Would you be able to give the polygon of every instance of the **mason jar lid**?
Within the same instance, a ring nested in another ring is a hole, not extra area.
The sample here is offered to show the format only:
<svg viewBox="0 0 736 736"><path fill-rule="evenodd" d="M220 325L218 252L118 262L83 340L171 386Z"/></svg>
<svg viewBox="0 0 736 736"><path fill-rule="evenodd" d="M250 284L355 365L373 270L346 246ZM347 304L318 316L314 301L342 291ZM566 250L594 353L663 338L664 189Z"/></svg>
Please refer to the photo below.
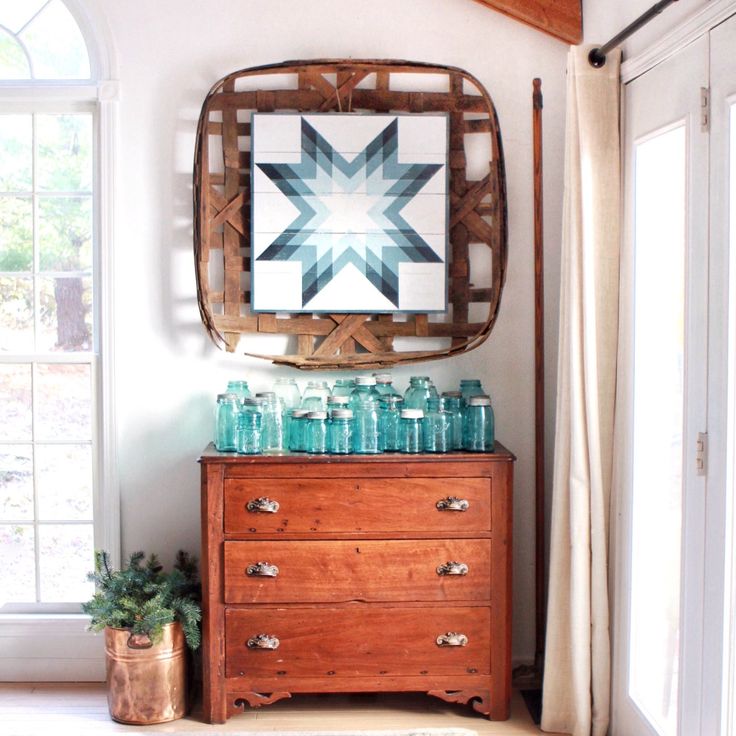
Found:
<svg viewBox="0 0 736 736"><path fill-rule="evenodd" d="M274 398L276 397L276 393L272 391L266 391L262 392L258 392L256 393L256 397L258 397L266 399Z"/></svg>
<svg viewBox="0 0 736 736"><path fill-rule="evenodd" d="M326 403L329 405L335 404L342 405L347 405L349 402L349 397L345 396L337 396L331 395L327 397Z"/></svg>
<svg viewBox="0 0 736 736"><path fill-rule="evenodd" d="M337 408L332 410L331 415L332 419L353 419L353 411L349 409L341 409Z"/></svg>
<svg viewBox="0 0 736 736"><path fill-rule="evenodd" d="M468 405L473 406L491 406L491 400L489 396L485 395L480 395L478 396L473 396L468 399Z"/></svg>
<svg viewBox="0 0 736 736"><path fill-rule="evenodd" d="M400 417L406 419L422 419L424 416L424 411L421 409L416 409L409 408L401 410Z"/></svg>
<svg viewBox="0 0 736 736"><path fill-rule="evenodd" d="M307 414L307 419L323 420L327 418L327 411L309 411Z"/></svg>
<svg viewBox="0 0 736 736"><path fill-rule="evenodd" d="M392 383L393 377L392 379L392 374L388 373L373 373L377 384L388 384Z"/></svg>
<svg viewBox="0 0 736 736"><path fill-rule="evenodd" d="M372 386L376 385L376 378L373 376L356 376L354 380L356 386Z"/></svg>
<svg viewBox="0 0 736 736"><path fill-rule="evenodd" d="M307 416L309 412L309 410L303 409L294 409L292 410L291 411L291 417L294 418L302 418Z"/></svg>
<svg viewBox="0 0 736 736"><path fill-rule="evenodd" d="M470 384L475 385L480 385L480 379L476 378L466 378L460 380L460 384L462 385L466 385Z"/></svg>
<svg viewBox="0 0 736 736"><path fill-rule="evenodd" d="M457 398L461 398L462 396L461 392L459 391L445 391L440 395L443 397Z"/></svg>
<svg viewBox="0 0 736 736"><path fill-rule="evenodd" d="M256 397L248 397L243 400L243 405L248 406L262 406L264 402L264 399L258 396Z"/></svg>
<svg viewBox="0 0 736 736"><path fill-rule="evenodd" d="M410 382L415 382L424 381L429 382L431 377L427 376L413 376L411 377L410 378Z"/></svg>
<svg viewBox="0 0 736 736"><path fill-rule="evenodd" d="M224 401L239 401L240 397L234 393L221 393L217 395L217 402Z"/></svg>

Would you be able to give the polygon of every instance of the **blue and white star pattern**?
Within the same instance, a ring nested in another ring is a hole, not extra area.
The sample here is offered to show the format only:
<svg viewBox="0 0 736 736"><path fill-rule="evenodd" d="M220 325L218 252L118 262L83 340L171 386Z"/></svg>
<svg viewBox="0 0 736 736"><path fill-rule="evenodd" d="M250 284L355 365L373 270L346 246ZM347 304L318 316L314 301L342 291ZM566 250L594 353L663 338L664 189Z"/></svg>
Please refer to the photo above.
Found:
<svg viewBox="0 0 736 736"><path fill-rule="evenodd" d="M447 169L447 117L443 115L417 116L338 114L254 114L252 118L252 303L255 311L361 312L444 311L446 307Z"/></svg>

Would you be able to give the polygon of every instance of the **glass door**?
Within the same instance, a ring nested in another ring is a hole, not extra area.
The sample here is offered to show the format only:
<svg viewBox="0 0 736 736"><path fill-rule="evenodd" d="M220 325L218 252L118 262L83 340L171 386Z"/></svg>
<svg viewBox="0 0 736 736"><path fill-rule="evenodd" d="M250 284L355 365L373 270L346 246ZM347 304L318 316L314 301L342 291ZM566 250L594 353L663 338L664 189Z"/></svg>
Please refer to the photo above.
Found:
<svg viewBox="0 0 736 736"><path fill-rule="evenodd" d="M706 37L627 85L625 103L626 240L622 260L622 362L619 373L618 440L623 462L617 469L618 508L614 508L615 568L613 736L696 734L691 720L697 716L689 693L700 692L704 483L696 458L697 441L706 428L708 226L707 213L707 134L701 127L701 89L708 85L708 45Z"/></svg>

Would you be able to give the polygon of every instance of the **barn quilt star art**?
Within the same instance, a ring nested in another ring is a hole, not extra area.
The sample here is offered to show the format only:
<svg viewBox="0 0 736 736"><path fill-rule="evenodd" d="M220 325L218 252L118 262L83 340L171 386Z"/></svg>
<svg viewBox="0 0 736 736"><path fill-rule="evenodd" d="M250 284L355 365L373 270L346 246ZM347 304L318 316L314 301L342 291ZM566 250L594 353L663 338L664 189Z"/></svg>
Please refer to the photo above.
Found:
<svg viewBox="0 0 736 736"><path fill-rule="evenodd" d="M448 121L446 115L278 114L253 114L252 119L252 257L251 270L253 311L322 312L442 312L446 310L447 274L447 179Z"/></svg>

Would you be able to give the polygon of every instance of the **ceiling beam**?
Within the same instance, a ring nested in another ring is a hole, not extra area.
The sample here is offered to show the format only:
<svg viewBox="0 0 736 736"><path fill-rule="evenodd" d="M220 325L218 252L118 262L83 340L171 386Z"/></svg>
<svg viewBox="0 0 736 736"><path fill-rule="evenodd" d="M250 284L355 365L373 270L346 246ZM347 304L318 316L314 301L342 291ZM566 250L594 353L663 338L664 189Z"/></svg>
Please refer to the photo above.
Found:
<svg viewBox="0 0 736 736"><path fill-rule="evenodd" d="M568 43L577 44L582 41L582 13L581 0L475 0L478 2Z"/></svg>

